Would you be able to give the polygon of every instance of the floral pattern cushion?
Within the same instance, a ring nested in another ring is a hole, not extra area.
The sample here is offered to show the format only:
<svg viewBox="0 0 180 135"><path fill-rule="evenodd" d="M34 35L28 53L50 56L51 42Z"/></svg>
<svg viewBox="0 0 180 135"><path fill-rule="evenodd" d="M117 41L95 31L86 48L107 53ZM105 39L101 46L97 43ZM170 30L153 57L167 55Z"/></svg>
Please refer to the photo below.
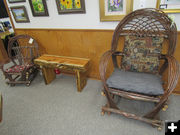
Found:
<svg viewBox="0 0 180 135"><path fill-rule="evenodd" d="M151 73L156 74L158 73L159 61L159 57L161 53L162 47L163 38L157 37L148 37L144 38L132 36L126 36L125 39L124 54L125 54L122 58L121 68L128 71L139 72Z"/></svg>
<svg viewBox="0 0 180 135"><path fill-rule="evenodd" d="M31 65L33 64L28 64L24 65L16 65L9 68L5 70L7 73L17 73L22 72L25 68L28 69L33 66Z"/></svg>

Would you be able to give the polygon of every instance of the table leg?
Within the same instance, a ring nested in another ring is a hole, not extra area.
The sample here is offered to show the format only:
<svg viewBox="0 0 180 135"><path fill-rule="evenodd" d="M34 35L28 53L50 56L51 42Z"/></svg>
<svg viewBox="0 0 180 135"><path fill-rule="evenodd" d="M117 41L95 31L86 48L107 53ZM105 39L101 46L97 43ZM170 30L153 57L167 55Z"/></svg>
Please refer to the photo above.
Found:
<svg viewBox="0 0 180 135"><path fill-rule="evenodd" d="M56 77L56 75L53 68L46 68L42 67L42 69L41 67L43 75L45 83L46 84L48 84L52 82Z"/></svg>
<svg viewBox="0 0 180 135"><path fill-rule="evenodd" d="M80 71L76 71L76 78L77 88L78 92L81 92L82 90L85 86L87 82L86 72L85 74L85 72L81 73Z"/></svg>

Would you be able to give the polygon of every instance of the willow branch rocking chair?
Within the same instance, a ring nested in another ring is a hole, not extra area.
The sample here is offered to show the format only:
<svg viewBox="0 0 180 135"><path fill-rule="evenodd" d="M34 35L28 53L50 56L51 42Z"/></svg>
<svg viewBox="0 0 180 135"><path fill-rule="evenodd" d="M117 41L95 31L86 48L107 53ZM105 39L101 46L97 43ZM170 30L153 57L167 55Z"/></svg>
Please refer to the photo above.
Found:
<svg viewBox="0 0 180 135"><path fill-rule="evenodd" d="M5 79L7 79L9 80L5 83L12 85L10 86L14 86L16 84L26 84L28 87L36 75L38 71L38 67L34 64L33 60L39 56L38 48L38 44L35 39L28 35L18 35L11 38L8 43L8 54L10 59L13 64L11 67L7 68L6 69L4 65L1 65L0 67L5 77Z"/></svg>
<svg viewBox="0 0 180 135"><path fill-rule="evenodd" d="M177 37L177 31L176 24L163 12L156 9L149 8L145 9L142 9L132 12L126 16L124 18L117 26L114 32L112 41L111 50L105 52L101 58L99 68L101 80L102 80L104 89L104 93L107 98L107 104L102 107L102 115L106 112L111 113L116 113L124 116L130 118L148 123L159 128L163 127L162 126L162 122L157 116L160 110L167 107L168 98L172 92L175 88L180 74L180 67L177 61L173 56L175 50ZM118 96L130 99L131 100L137 100L153 102L155 103L155 107L149 112L141 116L131 113L120 110L114 100L114 96ZM107 77L107 69L110 58L112 58L114 70L110 76L111 77ZM118 49L118 42L119 38L124 38L124 47L120 52ZM162 50L163 46L167 46L167 48L164 54ZM121 58L119 63L117 55L121 57ZM161 78L168 78L167 80ZM168 74L166 77L166 72Z"/></svg>

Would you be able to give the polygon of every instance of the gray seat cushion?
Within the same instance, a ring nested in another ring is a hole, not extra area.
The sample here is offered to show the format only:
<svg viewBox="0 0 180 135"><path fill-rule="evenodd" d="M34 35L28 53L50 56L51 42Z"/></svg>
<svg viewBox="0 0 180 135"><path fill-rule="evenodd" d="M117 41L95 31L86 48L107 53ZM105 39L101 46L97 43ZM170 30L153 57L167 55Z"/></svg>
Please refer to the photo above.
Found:
<svg viewBox="0 0 180 135"><path fill-rule="evenodd" d="M119 70L121 69L115 69L111 76L108 79L106 83L107 83L108 87L112 88L119 89L126 91L143 94L146 95L151 95L155 96L164 94L164 91L162 85L161 77L153 74L143 73L134 72Z"/></svg>

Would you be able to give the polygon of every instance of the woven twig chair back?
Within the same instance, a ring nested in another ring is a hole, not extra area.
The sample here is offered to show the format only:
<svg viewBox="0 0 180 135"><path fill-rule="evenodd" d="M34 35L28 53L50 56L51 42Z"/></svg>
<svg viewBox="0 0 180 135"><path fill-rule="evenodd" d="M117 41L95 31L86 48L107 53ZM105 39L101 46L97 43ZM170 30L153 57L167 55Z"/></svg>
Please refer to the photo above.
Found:
<svg viewBox="0 0 180 135"><path fill-rule="evenodd" d="M171 55L174 53L176 44L177 36L177 31L176 24L163 12L157 9L148 8L144 9L136 10L128 15L119 23L114 32L111 49L114 51L117 49L118 42L119 38L119 36L128 35L130 35L140 37L163 37L167 39L167 41L171 41L171 44L169 45L168 54Z"/></svg>
<svg viewBox="0 0 180 135"><path fill-rule="evenodd" d="M8 44L8 52L9 56L14 64L16 65L20 65L28 63L30 64L33 63L33 59L38 57L39 56L38 49L38 44L35 39L34 40L31 36L27 35L20 35L16 36L10 39L9 43Z"/></svg>

